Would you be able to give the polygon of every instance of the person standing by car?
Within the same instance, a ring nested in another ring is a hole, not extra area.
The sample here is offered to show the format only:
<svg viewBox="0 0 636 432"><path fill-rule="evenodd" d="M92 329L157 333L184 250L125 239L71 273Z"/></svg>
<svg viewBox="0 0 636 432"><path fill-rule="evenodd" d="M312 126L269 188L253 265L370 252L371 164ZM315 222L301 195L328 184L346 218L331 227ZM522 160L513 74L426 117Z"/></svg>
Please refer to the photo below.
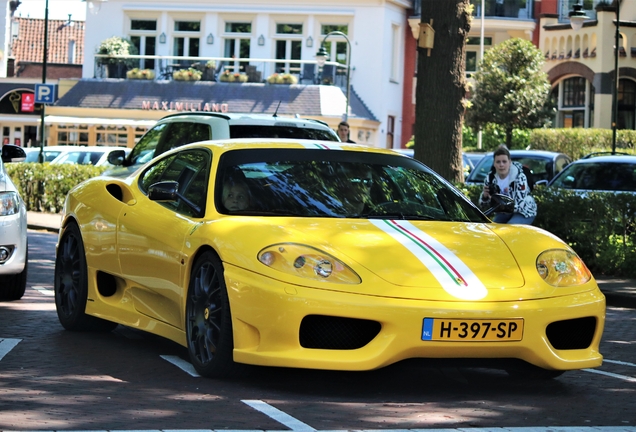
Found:
<svg viewBox="0 0 636 432"><path fill-rule="evenodd" d="M494 159L493 166L488 176L485 178L483 190L480 197L479 203L481 208L487 208L492 206L492 195L497 194L506 195L514 200L514 208L513 213L496 213L492 221L499 223L520 224L532 224L537 213L537 205L531 193L528 180L523 170L523 166L518 162L512 162L510 153L506 147L502 145L494 153Z"/></svg>
<svg viewBox="0 0 636 432"><path fill-rule="evenodd" d="M352 141L349 137L350 131L350 127L347 121L341 121L338 126L337 133L341 141L341 142L354 143L356 141Z"/></svg>

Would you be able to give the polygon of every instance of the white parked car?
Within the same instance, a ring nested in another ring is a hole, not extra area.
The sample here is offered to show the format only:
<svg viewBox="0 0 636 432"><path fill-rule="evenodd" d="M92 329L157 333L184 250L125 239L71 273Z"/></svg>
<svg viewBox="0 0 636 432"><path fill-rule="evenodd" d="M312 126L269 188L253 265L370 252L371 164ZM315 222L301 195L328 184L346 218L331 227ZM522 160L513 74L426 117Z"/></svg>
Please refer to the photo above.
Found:
<svg viewBox="0 0 636 432"><path fill-rule="evenodd" d="M44 158L44 162L50 162L58 156L63 153L71 150L78 147L74 146L46 146L43 148ZM40 147L29 147L24 149L26 153L26 158L24 162L29 162L34 163L39 161Z"/></svg>
<svg viewBox="0 0 636 432"><path fill-rule="evenodd" d="M26 289L28 252L27 237L27 214L26 207L14 184L6 172L3 163L16 162L21 162L25 160L26 154L22 148L14 145L3 145L2 150L2 156L0 164L0 300L18 300L23 296Z"/></svg>
<svg viewBox="0 0 636 432"><path fill-rule="evenodd" d="M60 155L51 161L51 164L82 164L86 165L90 164L96 166L112 166L109 162L109 157L113 152L117 152L122 161L129 152L130 154L131 149L123 147L97 146L80 146L76 147L73 147L69 150L60 154Z"/></svg>

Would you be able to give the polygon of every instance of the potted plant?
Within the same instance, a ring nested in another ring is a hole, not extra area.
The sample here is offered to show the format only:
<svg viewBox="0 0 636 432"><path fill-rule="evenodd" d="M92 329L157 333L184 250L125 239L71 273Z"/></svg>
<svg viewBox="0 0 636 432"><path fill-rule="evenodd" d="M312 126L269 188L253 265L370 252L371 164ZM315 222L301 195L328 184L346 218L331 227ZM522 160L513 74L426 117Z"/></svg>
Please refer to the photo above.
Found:
<svg viewBox="0 0 636 432"><path fill-rule="evenodd" d="M183 69L173 72L173 79L180 81L197 81L201 80L202 73L198 70L193 68L189 68L187 69Z"/></svg>
<svg viewBox="0 0 636 432"><path fill-rule="evenodd" d="M100 46L98 47L97 54L112 56L117 56L138 55L138 50L129 39L117 36L113 36L101 42ZM117 58L97 57L97 64L106 66L108 71L108 78L124 78L127 70L137 65L138 59L127 59Z"/></svg>
<svg viewBox="0 0 636 432"><path fill-rule="evenodd" d="M232 73L228 70L226 70L220 75L219 80L222 82L233 82L235 81L235 77L233 73Z"/></svg>
<svg viewBox="0 0 636 432"><path fill-rule="evenodd" d="M143 69L135 68L126 72L126 78L129 79L138 79L153 80L155 77L155 73L153 70L149 69Z"/></svg>

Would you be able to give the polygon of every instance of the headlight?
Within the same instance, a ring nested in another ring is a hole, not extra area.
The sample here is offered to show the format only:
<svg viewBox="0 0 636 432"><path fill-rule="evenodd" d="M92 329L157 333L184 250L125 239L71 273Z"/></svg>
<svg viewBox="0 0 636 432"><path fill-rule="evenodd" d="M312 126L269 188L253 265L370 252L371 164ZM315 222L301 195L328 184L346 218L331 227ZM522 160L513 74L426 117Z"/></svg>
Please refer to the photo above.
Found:
<svg viewBox="0 0 636 432"><path fill-rule="evenodd" d="M4 192L0 194L0 216L4 216L16 214L19 212L19 199L17 193L13 192Z"/></svg>
<svg viewBox="0 0 636 432"><path fill-rule="evenodd" d="M360 277L351 269L341 261L319 250L305 245L289 243L270 245L258 253L258 260L269 267L286 273L308 279L335 283L356 284L362 283Z"/></svg>
<svg viewBox="0 0 636 432"><path fill-rule="evenodd" d="M554 249L545 251L538 256L536 263L537 270L540 276L548 283L553 286L562 287L580 285L588 282L591 278L591 273L581 259L575 254L566 250Z"/></svg>

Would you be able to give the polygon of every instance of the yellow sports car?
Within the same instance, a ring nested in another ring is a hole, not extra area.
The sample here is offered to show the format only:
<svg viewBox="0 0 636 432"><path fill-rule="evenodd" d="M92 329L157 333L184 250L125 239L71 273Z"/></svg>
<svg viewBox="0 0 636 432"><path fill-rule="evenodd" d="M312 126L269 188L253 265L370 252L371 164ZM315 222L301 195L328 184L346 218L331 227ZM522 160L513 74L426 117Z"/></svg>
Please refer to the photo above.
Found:
<svg viewBox="0 0 636 432"><path fill-rule="evenodd" d="M585 264L566 243L537 227L494 224L458 190L420 162L394 152L351 144L311 141L258 139L202 142L180 147L157 157L127 178L95 177L75 187L67 197L55 264L55 300L60 323L68 330L112 330L118 323L163 336L187 347L192 364L201 376L229 376L244 364L341 370L370 370L411 358L463 359L474 365L492 364L512 372L553 378L566 370L596 367L603 361L598 349L605 320L605 299Z"/></svg>

